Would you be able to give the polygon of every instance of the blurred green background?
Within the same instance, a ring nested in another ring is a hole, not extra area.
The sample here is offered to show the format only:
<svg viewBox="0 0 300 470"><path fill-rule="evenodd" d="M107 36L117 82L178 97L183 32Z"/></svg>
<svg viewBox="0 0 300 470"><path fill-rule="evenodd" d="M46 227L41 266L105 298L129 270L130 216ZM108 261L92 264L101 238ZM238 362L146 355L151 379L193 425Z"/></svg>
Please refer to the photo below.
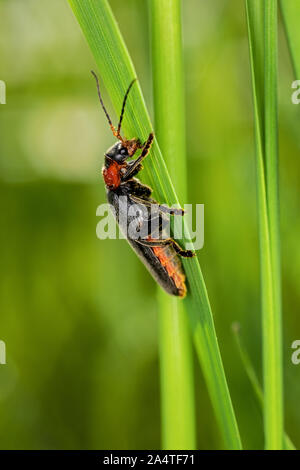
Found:
<svg viewBox="0 0 300 470"><path fill-rule="evenodd" d="M0 105L0 206L1 214L0 339L6 341L7 365L0 365L0 445L2 449L91 449L154 449L160 447L159 374L156 285L125 241L97 240L96 235L96 207L106 200L101 174L104 152L114 141L99 105L90 70L96 65L66 0L0 0L0 78L7 84L7 105ZM205 204L205 244L199 256L207 285L228 380L244 446L248 448L263 448L263 428L261 414L237 352L231 331L232 321L240 322L245 343L258 373L261 378L260 288L256 204L252 100L244 3L238 0L183 1L183 24L187 122L189 202ZM299 293L300 260L299 235L300 159L299 108L291 103L291 83L294 78L283 29L280 24L279 89L281 228L282 242L286 429L296 446L300 447L300 367L291 364L291 342L300 338ZM147 1L138 0L112 0L111 4L133 60L150 110L152 98ZM201 373L195 360L198 437L198 448L221 448L222 444ZM112 112L108 97L104 93L105 101Z"/></svg>

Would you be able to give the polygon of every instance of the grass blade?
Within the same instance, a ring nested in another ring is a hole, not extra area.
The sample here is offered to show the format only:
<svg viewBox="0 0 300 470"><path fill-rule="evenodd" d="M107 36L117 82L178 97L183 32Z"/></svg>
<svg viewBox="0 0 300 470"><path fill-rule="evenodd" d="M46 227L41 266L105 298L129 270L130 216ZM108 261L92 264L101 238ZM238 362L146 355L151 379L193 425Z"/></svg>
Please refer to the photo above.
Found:
<svg viewBox="0 0 300 470"><path fill-rule="evenodd" d="M165 293L160 291L158 296L159 298L160 356L161 396L162 440L162 448L175 450L196 448L196 442L194 390L193 363L191 343L191 338L187 316L181 301L174 298L169 298Z"/></svg>
<svg viewBox="0 0 300 470"><path fill-rule="evenodd" d="M189 294L184 301L190 317L197 353L200 360L213 406L226 447L230 449L240 449L241 445L238 429L225 376L206 288L197 258L184 263L188 281ZM96 60L102 79L109 93L115 109L120 110L123 96L128 84L136 75L133 66L117 25L107 1L103 0L68 0L79 23ZM143 175L154 189L156 198L170 205L179 203L156 139ZM149 117L139 85L136 85L129 97L124 122L124 131L128 137L137 136L144 140L152 128Z"/></svg>
<svg viewBox="0 0 300 470"><path fill-rule="evenodd" d="M266 448L281 448L283 440L283 396L282 373L282 343L281 320L281 289L280 256L279 215L278 170L278 150L277 99L277 0L268 0L265 4L265 123L265 149L267 194L270 240L272 271L273 281L274 307L273 312L269 311L264 320L264 374L266 433Z"/></svg>
<svg viewBox="0 0 300 470"><path fill-rule="evenodd" d="M281 449L283 445L283 406L281 324L281 301L279 235L278 193L277 132L277 11L276 0L269 0L264 3L264 11L262 12L260 2L256 0L246 0L246 5L253 93L254 105L254 120L255 132L259 229L261 264L262 296L263 355L264 383L264 421L266 445L266 449ZM263 47L262 37L256 37L257 31L261 31L264 24L264 50L257 54L258 49ZM257 63L260 56L264 56L265 70L261 71L261 63ZM261 103L262 89L264 90L262 108Z"/></svg>
<svg viewBox="0 0 300 470"><path fill-rule="evenodd" d="M149 0L151 22L153 86L154 90L155 128L156 135L178 195L181 201L187 201L186 182L186 159L184 99L181 34L181 21L180 0ZM160 310L159 314L160 330L161 395L162 411L162 426L163 448L170 449L194 449L196 444L194 382L193 373L193 364L191 338L187 315L182 301L168 296L160 290L159 295Z"/></svg>
<svg viewBox="0 0 300 470"><path fill-rule="evenodd" d="M248 353L242 340L240 332L240 325L236 323L232 324L232 329L236 343L238 351L246 373L251 384L259 405L263 415L264 409L264 400L263 391L258 379L257 375L250 358ZM294 445L287 433L284 433L284 450L296 450Z"/></svg>
<svg viewBox="0 0 300 470"><path fill-rule="evenodd" d="M299 54L300 44L300 31L299 26L300 8L300 4L298 0L281 0L280 7L282 14L285 26L286 33L289 47L292 61L295 73L295 77L299 79L300 75L300 58Z"/></svg>

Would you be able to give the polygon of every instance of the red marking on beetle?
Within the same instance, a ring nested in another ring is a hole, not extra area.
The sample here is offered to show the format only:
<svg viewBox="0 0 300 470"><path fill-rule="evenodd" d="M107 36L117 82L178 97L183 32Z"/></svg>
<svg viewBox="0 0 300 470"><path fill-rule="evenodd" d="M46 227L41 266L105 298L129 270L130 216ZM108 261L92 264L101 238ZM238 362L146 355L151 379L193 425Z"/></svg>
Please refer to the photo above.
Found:
<svg viewBox="0 0 300 470"><path fill-rule="evenodd" d="M115 189L119 187L121 182L120 169L121 171L122 165L119 165L116 161L112 161L108 168L104 168L102 174L103 172L103 176L106 186L111 189Z"/></svg>
<svg viewBox="0 0 300 470"><path fill-rule="evenodd" d="M182 268L177 256L174 256L174 250L169 246L165 246L161 247L157 246L158 247L152 247L152 249L159 261L166 270L169 276L174 282L179 292L179 296L182 298L185 297L187 291L185 283L185 276L183 272ZM148 238L150 241L151 239L149 236Z"/></svg>

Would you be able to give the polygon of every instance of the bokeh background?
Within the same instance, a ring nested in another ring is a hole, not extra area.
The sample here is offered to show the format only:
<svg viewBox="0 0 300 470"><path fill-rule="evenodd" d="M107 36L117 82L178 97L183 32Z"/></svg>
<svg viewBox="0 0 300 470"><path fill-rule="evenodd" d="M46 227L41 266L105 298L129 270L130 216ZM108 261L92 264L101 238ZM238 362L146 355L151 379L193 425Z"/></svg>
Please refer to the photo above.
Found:
<svg viewBox="0 0 300 470"><path fill-rule="evenodd" d="M7 343L7 365L0 365L0 445L2 449L132 449L160 447L159 365L158 352L158 316L155 284L125 241L101 241L96 238L96 207L106 199L100 175L104 152L114 141L99 105L90 69L96 65L66 0L0 0L0 78L7 83L7 105L0 105L0 261L0 338ZM205 246L198 254L207 285L228 380L245 448L263 448L263 438L261 413L237 352L231 331L232 321L240 322L245 343L257 372L261 378L260 294L252 102L244 3L238 0L190 0L183 3L183 25L186 98L189 202L205 203ZM300 338L299 295L300 261L299 238L300 159L299 108L291 103L291 83L294 78L283 29L280 24L279 77L280 177L283 281L284 343L286 428L296 446L300 446L300 367L291 364L291 342ZM111 0L111 4L135 65L148 106L152 110L151 70L147 2L138 0ZM196 390L199 448L218 448L222 445L201 372L195 359ZM110 109L109 98L103 93Z"/></svg>

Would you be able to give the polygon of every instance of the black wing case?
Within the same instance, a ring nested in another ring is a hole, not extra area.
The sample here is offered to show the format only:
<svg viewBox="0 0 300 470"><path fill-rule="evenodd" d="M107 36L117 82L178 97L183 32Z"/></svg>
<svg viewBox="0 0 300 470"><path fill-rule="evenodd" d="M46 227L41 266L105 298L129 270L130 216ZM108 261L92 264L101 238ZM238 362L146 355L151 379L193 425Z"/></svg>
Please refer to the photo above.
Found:
<svg viewBox="0 0 300 470"><path fill-rule="evenodd" d="M121 230L126 237L130 245L156 281L166 292L172 295L180 296L181 294L174 281L169 275L167 271L154 253L151 247L144 246L140 244L135 240L127 237L127 226L122 228L122 220L128 220L132 217L127 217L129 207L134 204L130 199L125 191L120 187L118 191L107 191L107 200L114 209L116 218ZM119 196L123 196L121 201ZM123 215L124 219L119 216Z"/></svg>

